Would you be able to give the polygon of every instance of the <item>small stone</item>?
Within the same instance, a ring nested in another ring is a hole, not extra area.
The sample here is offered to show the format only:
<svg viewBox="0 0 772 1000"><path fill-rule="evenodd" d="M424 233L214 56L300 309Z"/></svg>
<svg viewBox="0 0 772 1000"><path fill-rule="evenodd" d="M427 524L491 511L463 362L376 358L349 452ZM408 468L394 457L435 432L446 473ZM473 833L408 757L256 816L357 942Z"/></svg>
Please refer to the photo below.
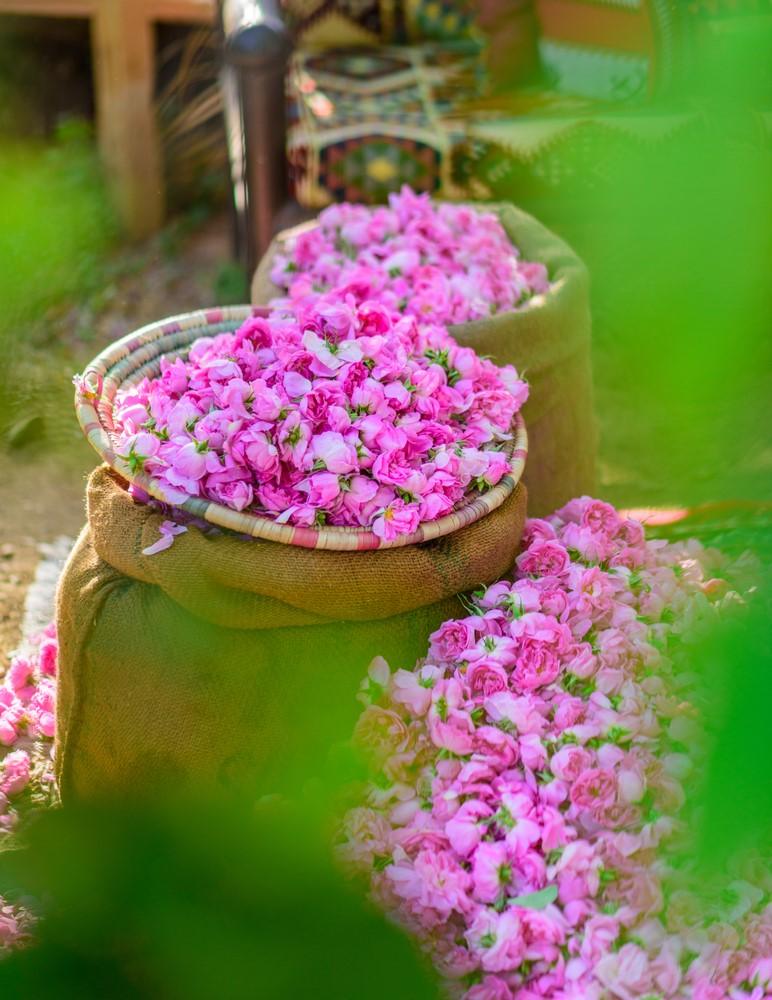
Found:
<svg viewBox="0 0 772 1000"><path fill-rule="evenodd" d="M12 559L15 554L15 547L9 543L4 543L0 548L0 558L5 560Z"/></svg>

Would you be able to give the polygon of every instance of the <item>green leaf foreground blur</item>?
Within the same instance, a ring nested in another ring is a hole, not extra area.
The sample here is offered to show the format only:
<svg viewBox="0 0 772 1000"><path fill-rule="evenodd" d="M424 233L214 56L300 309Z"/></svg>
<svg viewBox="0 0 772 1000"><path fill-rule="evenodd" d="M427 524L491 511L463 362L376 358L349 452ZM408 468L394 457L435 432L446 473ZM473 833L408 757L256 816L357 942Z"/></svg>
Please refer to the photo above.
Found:
<svg viewBox="0 0 772 1000"><path fill-rule="evenodd" d="M770 736L769 707L772 703L772 639L769 626L770 603L760 602L713 636L698 653L695 663L704 669L704 681L712 687L712 710L708 717L714 731L703 777L698 787L702 808L702 821L698 833L698 856L706 867L721 871L733 854L769 845L772 835L772 740Z"/></svg>
<svg viewBox="0 0 772 1000"><path fill-rule="evenodd" d="M0 318L0 347L5 351L10 338L23 342L23 324L39 317L45 309L65 298L83 296L98 289L104 277L101 261L117 237L116 223L106 193L90 128L85 123L74 121L60 127L54 143L44 144L30 140L20 142L3 139L0 148L0 300L3 306Z"/></svg>
<svg viewBox="0 0 772 1000"><path fill-rule="evenodd" d="M658 528L654 533L673 541L694 537L738 561L733 565L744 576L740 589L747 590L746 603L694 645L683 649L683 669L699 678L700 701L704 715L700 727L706 750L702 767L687 784L688 805L697 819L691 851L703 872L720 876L733 859L757 848L767 849L772 840L772 744L770 737L769 709L772 693L772 504L762 509L738 507L733 514L718 506L716 513L699 514L678 525Z"/></svg>
<svg viewBox="0 0 772 1000"><path fill-rule="evenodd" d="M158 805L71 808L41 816L29 831L26 849L0 856L0 885L22 885L41 902L46 919L38 926L36 946L0 962L0 996L58 1000L141 997L186 1000L258 998L292 1000L303 997L336 1000L429 1000L437 995L433 979L406 937L365 903L331 866L325 832L312 806L289 808L271 802L257 809L191 795Z"/></svg>

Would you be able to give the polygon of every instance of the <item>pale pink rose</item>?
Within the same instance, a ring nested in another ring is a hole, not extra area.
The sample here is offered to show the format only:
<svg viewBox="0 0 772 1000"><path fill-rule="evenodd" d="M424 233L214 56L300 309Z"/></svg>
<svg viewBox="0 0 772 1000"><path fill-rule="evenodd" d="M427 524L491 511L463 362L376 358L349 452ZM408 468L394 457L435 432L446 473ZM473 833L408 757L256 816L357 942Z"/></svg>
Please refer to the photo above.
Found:
<svg viewBox="0 0 772 1000"><path fill-rule="evenodd" d="M319 434L314 437L311 447L311 453L315 461L323 463L326 470L337 475L345 475L354 471L357 467L357 458L355 450L345 440L341 434L332 431L328 431Z"/></svg>
<svg viewBox="0 0 772 1000"><path fill-rule="evenodd" d="M0 792L7 796L19 794L28 785L30 778L30 759L28 753L23 750L17 750L7 755L4 759L0 760Z"/></svg>
<svg viewBox="0 0 772 1000"><path fill-rule="evenodd" d="M614 507L607 503L597 500L589 500L583 511L581 521L583 527L589 528L592 532L608 536L614 536L620 525L619 518Z"/></svg>
<svg viewBox="0 0 772 1000"><path fill-rule="evenodd" d="M481 982L474 985L464 994L463 1000L513 1000L514 995L505 981L497 976L486 975Z"/></svg>
<svg viewBox="0 0 772 1000"><path fill-rule="evenodd" d="M666 996L675 995L681 984L682 973L678 958L680 949L677 943L668 941L660 950L651 965L651 972L657 987Z"/></svg>
<svg viewBox="0 0 772 1000"><path fill-rule="evenodd" d="M621 930L619 922L614 917L600 914L590 918L585 925L583 938L581 946L581 955L590 967L595 966L603 956L612 950L612 946L618 937Z"/></svg>
<svg viewBox="0 0 772 1000"><path fill-rule="evenodd" d="M341 492L338 476L330 472L318 472L309 477L306 481L300 484L298 488L307 493L309 505L316 508L326 508L337 499Z"/></svg>
<svg viewBox="0 0 772 1000"><path fill-rule="evenodd" d="M0 909L0 951L4 949L18 940L21 935L21 930L17 919L10 908L5 906ZM2 900L0 897L0 904Z"/></svg>
<svg viewBox="0 0 772 1000"><path fill-rule="evenodd" d="M461 756L469 754L474 750L474 727L468 716L453 712L445 722L437 715L429 715L429 734L432 741L438 748L445 749Z"/></svg>
<svg viewBox="0 0 772 1000"><path fill-rule="evenodd" d="M416 504L407 504L401 500L395 500L383 509L379 516L375 518L372 527L373 533L385 541L391 541L399 535L405 534L409 535L417 530L419 523L419 511Z"/></svg>
<svg viewBox="0 0 772 1000"><path fill-rule="evenodd" d="M521 573L533 576L557 576L566 571L570 563L570 557L565 548L558 542L554 540L535 540L527 550L517 557L516 564Z"/></svg>
<svg viewBox="0 0 772 1000"><path fill-rule="evenodd" d="M520 910L520 917L526 942L526 957L532 961L557 962L560 956L559 948L566 940L566 925L559 908L551 905L545 910L539 911L526 908Z"/></svg>
<svg viewBox="0 0 772 1000"><path fill-rule="evenodd" d="M554 647L545 642L524 636L520 641L515 669L513 673L513 683L516 689L523 691L533 690L551 683L558 677L561 669L561 662L559 656Z"/></svg>
<svg viewBox="0 0 772 1000"><path fill-rule="evenodd" d="M588 809L609 805L614 802L617 791L617 782L613 772L602 768L592 768L581 773L572 786L570 795L573 803L579 808Z"/></svg>
<svg viewBox="0 0 772 1000"><path fill-rule="evenodd" d="M503 732L496 727L482 725L476 728L474 735L474 757L483 759L485 763L500 770L513 766L517 762L519 755L518 744L510 734Z"/></svg>
<svg viewBox="0 0 772 1000"><path fill-rule="evenodd" d="M34 679L35 665L27 657L21 656L17 656L12 660L6 675L9 684L18 697L29 697L34 691Z"/></svg>
<svg viewBox="0 0 772 1000"><path fill-rule="evenodd" d="M280 463L278 450L265 431L252 427L239 432L231 439L230 450L233 457L240 464L249 467L262 477L271 477L277 474Z"/></svg>
<svg viewBox="0 0 772 1000"><path fill-rule="evenodd" d="M432 689L441 672L438 667L424 666L417 674L403 669L396 671L392 678L393 689L392 697L395 702L406 707L414 717L422 717L428 712L432 698Z"/></svg>
<svg viewBox="0 0 772 1000"><path fill-rule="evenodd" d="M506 847L502 842L495 843L483 842L477 846L472 857L473 894L476 899L485 903L492 903L509 884L512 878L512 868Z"/></svg>
<svg viewBox="0 0 772 1000"><path fill-rule="evenodd" d="M547 767L547 751L540 737L536 733L526 734L521 736L518 742L520 755L523 764L532 771L540 771Z"/></svg>
<svg viewBox="0 0 772 1000"><path fill-rule="evenodd" d="M488 660L479 660L470 664L466 672L466 681L472 698L486 699L499 692L507 691L509 678L504 668L494 661Z"/></svg>
<svg viewBox="0 0 772 1000"><path fill-rule="evenodd" d="M593 652L590 644L586 642L575 643L568 654L568 658L565 664L566 671L581 679L588 679L594 675L598 668L598 662Z"/></svg>
<svg viewBox="0 0 772 1000"><path fill-rule="evenodd" d="M454 851L462 857L467 857L477 847L486 831L486 827L483 821L492 815L492 810L489 806L482 802L471 799L463 803L453 817L445 823L445 832Z"/></svg>
<svg viewBox="0 0 772 1000"><path fill-rule="evenodd" d="M246 482L237 480L232 482L213 483L207 482L207 488L211 495L221 503L237 511L242 511L253 504L254 496L252 485Z"/></svg>
<svg viewBox="0 0 772 1000"><path fill-rule="evenodd" d="M588 563L599 563L610 557L612 550L608 539L603 536L593 533L590 529L571 523L566 526L561 533L560 539L563 546L568 550L575 550L580 559Z"/></svg>
<svg viewBox="0 0 772 1000"><path fill-rule="evenodd" d="M346 840L338 849L340 856L349 863L371 869L375 856L388 856L392 848L392 835L390 825L383 816L371 809L357 808L349 811L345 817L342 832Z"/></svg>
<svg viewBox="0 0 772 1000"><path fill-rule="evenodd" d="M464 658L466 653L474 644L476 640L473 623L470 619L448 621L430 636L430 655L435 657L442 662L451 662Z"/></svg>
<svg viewBox="0 0 772 1000"><path fill-rule="evenodd" d="M361 714L354 731L354 743L363 750L379 759L384 759L391 754L398 753L405 749L409 738L407 729L402 719L395 712L370 704Z"/></svg>
<svg viewBox="0 0 772 1000"><path fill-rule="evenodd" d="M726 1000L726 992L722 986L711 981L706 977L701 977L692 983L691 1000Z"/></svg>
<svg viewBox="0 0 772 1000"><path fill-rule="evenodd" d="M546 721L539 711L538 703L532 695L517 696L507 692L498 692L487 698L484 704L485 712L493 722L499 724L503 722L507 723L519 734L542 733L546 726Z"/></svg>
<svg viewBox="0 0 772 1000"><path fill-rule="evenodd" d="M424 850L419 852L412 863L406 859L389 866L385 873L397 894L412 904L413 912L423 909L431 909L439 920L446 920L453 911L465 913L471 905L467 894L471 887L471 876L461 868L448 851Z"/></svg>
<svg viewBox="0 0 772 1000"><path fill-rule="evenodd" d="M627 943L617 952L606 953L595 966L595 976L621 1000L636 1000L653 989L652 970L648 955L634 943Z"/></svg>
<svg viewBox="0 0 772 1000"><path fill-rule="evenodd" d="M554 527L547 520L536 518L529 518L526 522L523 533L522 540L522 545L524 549L530 548L532 544L537 541L545 541L556 540L557 536Z"/></svg>
<svg viewBox="0 0 772 1000"><path fill-rule="evenodd" d="M520 917L510 908L499 914L484 907L480 907L465 934L470 947L478 956L483 969L489 972L509 972L517 969L524 957L525 944Z"/></svg>
<svg viewBox="0 0 772 1000"><path fill-rule="evenodd" d="M554 719L555 726L558 732L571 728L582 722L585 718L587 710L587 706L582 699L566 695L561 695L556 698L557 703L557 707L555 708Z"/></svg>
<svg viewBox="0 0 772 1000"><path fill-rule="evenodd" d="M185 480L199 480L207 473L206 456L198 447L195 442L191 441L180 448L173 453L171 463L172 470Z"/></svg>
<svg viewBox="0 0 772 1000"><path fill-rule="evenodd" d="M593 756L587 749L574 745L567 745L552 756L549 766L553 774L558 778L567 782L573 782L584 772L589 770L593 762Z"/></svg>

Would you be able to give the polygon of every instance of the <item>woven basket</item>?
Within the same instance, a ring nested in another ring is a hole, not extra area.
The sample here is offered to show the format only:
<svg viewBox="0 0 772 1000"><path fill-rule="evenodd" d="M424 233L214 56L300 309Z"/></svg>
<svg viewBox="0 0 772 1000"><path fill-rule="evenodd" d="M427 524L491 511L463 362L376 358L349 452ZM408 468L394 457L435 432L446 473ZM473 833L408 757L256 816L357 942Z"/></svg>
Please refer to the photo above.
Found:
<svg viewBox="0 0 772 1000"><path fill-rule="evenodd" d="M77 417L87 439L103 460L125 480L141 488L161 502L170 503L161 482L145 473L131 470L127 462L117 453L113 409L116 392L159 374L161 357L173 358L185 355L196 338L234 331L250 316L267 316L268 310L259 307L237 306L193 312L148 325L116 342L101 353L89 364L78 383L75 400ZM521 478L527 454L527 435L523 418L518 414L515 419L513 440L508 444L512 471L486 493L461 502L455 510L439 519L421 523L414 533L385 541L369 530L349 527L329 527L311 528L281 524L258 514L236 511L211 500L192 498L174 505L190 514L220 527L266 540L310 548L344 551L372 550L416 544L444 536L475 522L500 506L511 493Z"/></svg>

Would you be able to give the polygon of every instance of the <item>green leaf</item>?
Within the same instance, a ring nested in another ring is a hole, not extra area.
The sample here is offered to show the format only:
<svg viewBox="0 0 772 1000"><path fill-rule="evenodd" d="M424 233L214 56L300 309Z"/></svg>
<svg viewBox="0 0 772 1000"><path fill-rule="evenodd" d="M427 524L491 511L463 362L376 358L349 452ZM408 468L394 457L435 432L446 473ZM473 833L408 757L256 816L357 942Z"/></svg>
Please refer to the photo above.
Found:
<svg viewBox="0 0 772 1000"><path fill-rule="evenodd" d="M509 904L518 906L529 909L538 910L544 909L556 900L558 895L558 889L556 885L550 885L540 891L512 898L509 900Z"/></svg>

